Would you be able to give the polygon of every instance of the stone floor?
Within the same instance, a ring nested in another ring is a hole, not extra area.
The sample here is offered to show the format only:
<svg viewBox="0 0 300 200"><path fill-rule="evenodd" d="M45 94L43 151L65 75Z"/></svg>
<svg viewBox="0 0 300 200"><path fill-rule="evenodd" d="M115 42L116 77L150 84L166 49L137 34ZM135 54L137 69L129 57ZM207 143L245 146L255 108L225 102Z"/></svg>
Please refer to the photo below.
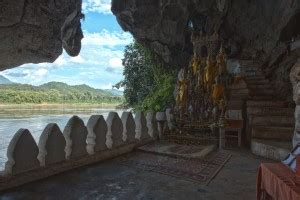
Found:
<svg viewBox="0 0 300 200"><path fill-rule="evenodd" d="M0 199L6 200L19 199L28 199L32 200L37 199L53 199L57 200L62 199L79 199L122 200L133 200L137 199L144 200L199 200L203 199L208 200L218 199L227 200L250 200L255 199L256 191L256 180L257 170L261 162L271 162L255 156L254 156L247 150L236 149L238 150L228 150L233 156L212 182L207 186L203 186L196 183L152 172L136 170L125 166L120 165L113 160L104 162L94 165L70 171L66 173L51 177L47 179L28 184L5 193L0 194Z"/></svg>

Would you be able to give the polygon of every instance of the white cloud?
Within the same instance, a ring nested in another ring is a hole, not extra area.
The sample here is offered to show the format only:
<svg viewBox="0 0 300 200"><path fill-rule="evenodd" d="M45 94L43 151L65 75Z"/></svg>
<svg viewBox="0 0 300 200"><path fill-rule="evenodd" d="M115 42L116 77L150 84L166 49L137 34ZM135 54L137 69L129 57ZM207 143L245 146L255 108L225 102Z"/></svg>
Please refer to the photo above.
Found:
<svg viewBox="0 0 300 200"><path fill-rule="evenodd" d="M99 88L104 89L112 89L113 84L111 83L107 83L109 84L103 84L99 85Z"/></svg>
<svg viewBox="0 0 300 200"><path fill-rule="evenodd" d="M62 55L57 58L53 64L58 66L62 66L67 64L68 63L67 59L64 55L63 53Z"/></svg>
<svg viewBox="0 0 300 200"><path fill-rule="evenodd" d="M116 69L122 69L123 67L122 63L122 59L118 57L117 57L110 59L109 62L110 67Z"/></svg>
<svg viewBox="0 0 300 200"><path fill-rule="evenodd" d="M45 78L49 73L49 69L47 68L35 66L34 68L26 67L19 67L17 71L11 70L7 70L2 73L7 76L9 79L15 82L25 83L29 83L35 85L37 84ZM20 80L21 78L21 82Z"/></svg>
<svg viewBox="0 0 300 200"><path fill-rule="evenodd" d="M51 81L61 81L70 84L81 84L85 83L97 88L109 89L122 78L122 68L123 70L122 62L124 46L132 42L132 37L130 34L121 32L109 32L103 29L100 33L90 33L84 30L84 37L82 41L82 48L80 54L76 57L71 57L64 51L62 55L58 57L54 63L26 64L16 68L4 71L3 74L13 81L21 83L26 83L38 85Z"/></svg>
<svg viewBox="0 0 300 200"><path fill-rule="evenodd" d="M111 11L111 0L84 0L82 4L82 9L84 13L93 12L95 12L105 14L112 14Z"/></svg>
<svg viewBox="0 0 300 200"><path fill-rule="evenodd" d="M125 45L129 44L132 40L132 36L128 33L124 32L110 32L104 29L101 32L97 33L90 33L86 31L84 31L84 37L82 41L82 45L96 45L107 46L112 47L121 45Z"/></svg>
<svg viewBox="0 0 300 200"><path fill-rule="evenodd" d="M48 70L44 68L39 68L41 69L37 69L34 74L34 76L38 77L36 78L41 78L47 74L48 72Z"/></svg>
<svg viewBox="0 0 300 200"><path fill-rule="evenodd" d="M83 59L81 55L79 55L75 57L71 57L70 60L71 62L81 64L85 63L86 61L87 60Z"/></svg>

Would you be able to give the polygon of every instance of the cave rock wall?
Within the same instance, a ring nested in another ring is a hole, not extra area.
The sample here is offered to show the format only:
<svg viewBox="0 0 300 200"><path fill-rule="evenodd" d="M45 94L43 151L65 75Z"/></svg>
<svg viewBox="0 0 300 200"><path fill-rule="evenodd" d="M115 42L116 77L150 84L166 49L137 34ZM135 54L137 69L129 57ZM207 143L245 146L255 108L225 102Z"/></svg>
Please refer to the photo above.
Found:
<svg viewBox="0 0 300 200"><path fill-rule="evenodd" d="M112 0L112 11L123 29L132 33L136 40L144 44L152 49L170 66L179 68L188 65L189 59L193 53L191 41L191 30L201 31L207 35L218 34L230 58L255 60L262 66L267 75L278 89L278 93L289 88L287 96L291 96L290 84L288 74L292 64L297 60L286 55L288 44L295 36L300 35L300 0L219 0Z"/></svg>
<svg viewBox="0 0 300 200"><path fill-rule="evenodd" d="M81 27L80 20L83 16L81 10L82 0L0 0L0 70L2 70L18 66L25 63L30 63L53 62L62 52L64 48L69 55L74 56L79 54L81 47L82 32Z"/></svg>

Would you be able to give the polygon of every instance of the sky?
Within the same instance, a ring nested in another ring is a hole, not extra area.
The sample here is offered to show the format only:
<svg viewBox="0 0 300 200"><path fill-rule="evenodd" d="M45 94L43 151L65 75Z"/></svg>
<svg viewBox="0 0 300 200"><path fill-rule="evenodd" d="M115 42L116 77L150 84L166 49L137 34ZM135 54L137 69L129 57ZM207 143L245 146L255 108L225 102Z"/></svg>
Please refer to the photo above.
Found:
<svg viewBox="0 0 300 200"><path fill-rule="evenodd" d="M82 47L79 56L75 57L71 57L65 52L53 63L25 64L19 67L0 72L0 74L14 82L26 84L39 85L52 81L64 82L71 85L87 84L95 88L104 89L111 89L113 85L120 81L122 78L123 67L122 65L123 51L126 45L132 42L132 36L128 33L123 32L116 20L115 16L110 12L111 4L111 0L83 0L82 11L85 15L85 20L81 22L84 35L82 42Z"/></svg>

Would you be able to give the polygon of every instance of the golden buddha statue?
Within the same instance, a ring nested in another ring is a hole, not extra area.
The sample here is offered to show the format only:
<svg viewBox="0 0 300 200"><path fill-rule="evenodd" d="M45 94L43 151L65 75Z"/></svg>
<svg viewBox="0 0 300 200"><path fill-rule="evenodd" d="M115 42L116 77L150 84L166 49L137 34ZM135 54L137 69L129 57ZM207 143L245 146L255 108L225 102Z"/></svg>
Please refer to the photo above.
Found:
<svg viewBox="0 0 300 200"><path fill-rule="evenodd" d="M225 52L225 49L224 49L222 44L219 52L219 53L216 58L217 60L218 71L219 75L224 74L227 72L227 56Z"/></svg>
<svg viewBox="0 0 300 200"><path fill-rule="evenodd" d="M227 69L227 57L224 49L222 45L219 52L219 53L216 58L217 60L218 76L217 76L215 81L216 81L213 87L212 97L213 99L213 103L216 105L220 104L220 102L224 102L225 98L225 85L224 74L226 77Z"/></svg>
<svg viewBox="0 0 300 200"><path fill-rule="evenodd" d="M183 69L179 72L178 79L178 93L176 99L177 104L181 107L185 107L183 106L186 105L188 93L188 81L186 79L184 69Z"/></svg>
<svg viewBox="0 0 300 200"><path fill-rule="evenodd" d="M225 92L225 85L217 80L215 84L213 86L212 96L213 102L214 105L218 105L220 101L224 98ZM216 79L218 79L217 77Z"/></svg>
<svg viewBox="0 0 300 200"><path fill-rule="evenodd" d="M193 74L195 77L198 73L201 63L201 58L196 55L196 53L194 53L194 55L192 59L192 68Z"/></svg>
<svg viewBox="0 0 300 200"><path fill-rule="evenodd" d="M217 71L216 67L211 59L210 55L209 57L208 55L206 65L204 72L204 83L209 91L210 91L211 88L213 84L214 80L216 76Z"/></svg>

